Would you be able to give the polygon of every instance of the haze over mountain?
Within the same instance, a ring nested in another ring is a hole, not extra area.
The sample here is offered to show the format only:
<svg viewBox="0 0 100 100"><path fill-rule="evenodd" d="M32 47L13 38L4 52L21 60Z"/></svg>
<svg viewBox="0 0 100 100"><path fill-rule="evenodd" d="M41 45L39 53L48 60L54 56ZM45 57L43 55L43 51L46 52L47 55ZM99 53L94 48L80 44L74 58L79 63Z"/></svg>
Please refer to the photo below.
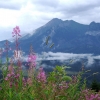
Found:
<svg viewBox="0 0 100 100"><path fill-rule="evenodd" d="M74 53L85 53L100 54L100 23L91 22L89 25L85 25L74 21L72 20L68 20L62 21L61 19L55 18L54 18L43 26L37 29L32 33L31 34L27 34L21 37L20 42L20 46L23 51L27 54L29 51L30 44L32 44L35 52L38 53L51 51L54 52ZM0 47L3 47L3 41L0 41ZM48 35L49 37L48 42L46 46L46 42ZM14 43L11 43L11 46L14 46ZM52 46L52 48L49 47ZM54 46L53 44L54 42Z"/></svg>

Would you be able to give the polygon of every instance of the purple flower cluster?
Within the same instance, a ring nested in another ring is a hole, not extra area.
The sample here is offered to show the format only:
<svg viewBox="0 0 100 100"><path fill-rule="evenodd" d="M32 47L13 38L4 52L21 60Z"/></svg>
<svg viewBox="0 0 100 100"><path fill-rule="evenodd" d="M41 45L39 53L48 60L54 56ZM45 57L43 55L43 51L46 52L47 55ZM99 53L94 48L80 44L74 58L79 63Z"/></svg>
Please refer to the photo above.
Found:
<svg viewBox="0 0 100 100"><path fill-rule="evenodd" d="M19 34L20 32L19 26L15 26L17 27L13 28L13 32L12 33L14 38L15 35L22 36Z"/></svg>
<svg viewBox="0 0 100 100"><path fill-rule="evenodd" d="M37 77L38 82L46 82L46 76L45 72L41 66L39 69L39 71Z"/></svg>
<svg viewBox="0 0 100 100"><path fill-rule="evenodd" d="M5 81L8 82L10 87L12 87L12 85L16 86L18 83L18 81L20 77L20 73L14 70L13 63L12 59L11 62L11 63L8 67L8 72L5 78Z"/></svg>
<svg viewBox="0 0 100 100"><path fill-rule="evenodd" d="M80 93L84 95L83 96L81 95L79 99L79 100L83 100L84 97L85 99L86 100L100 100L100 93L98 92L99 93L94 93L90 91L92 90L86 89L84 90Z"/></svg>

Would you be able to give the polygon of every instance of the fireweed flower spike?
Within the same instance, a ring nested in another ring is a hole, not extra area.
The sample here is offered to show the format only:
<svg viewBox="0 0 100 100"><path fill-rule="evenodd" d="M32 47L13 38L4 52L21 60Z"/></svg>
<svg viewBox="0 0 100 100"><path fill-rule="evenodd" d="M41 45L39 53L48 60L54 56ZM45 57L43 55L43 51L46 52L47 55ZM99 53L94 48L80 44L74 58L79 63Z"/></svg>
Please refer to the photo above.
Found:
<svg viewBox="0 0 100 100"><path fill-rule="evenodd" d="M36 64L36 56L34 52L33 51L32 44L30 47L30 53L28 57L28 66L29 64L28 77L29 77L27 82L28 82L29 85L32 85L29 83L32 83L32 79L35 68Z"/></svg>
<svg viewBox="0 0 100 100"><path fill-rule="evenodd" d="M34 54L30 54L28 57L28 61L30 64L30 68L37 66L36 65L35 59L36 61L36 56Z"/></svg>
<svg viewBox="0 0 100 100"><path fill-rule="evenodd" d="M6 55L7 65L9 61L8 54L9 50L11 50L8 40L6 40L5 45L5 49Z"/></svg>
<svg viewBox="0 0 100 100"><path fill-rule="evenodd" d="M11 61L10 62L11 64L8 66L8 73L7 73L7 76L5 77L5 81L9 81L9 84L12 83L13 80L13 76L16 74L14 73L14 68L13 68L13 60L11 59ZM9 85L10 86L10 85Z"/></svg>
<svg viewBox="0 0 100 100"><path fill-rule="evenodd" d="M5 78L5 82L6 80L9 84L7 85L11 88L13 86L18 87L18 83L20 76L19 72L18 74L17 72L14 68L13 64L13 60L11 58L10 65L8 67L8 72Z"/></svg>
<svg viewBox="0 0 100 100"><path fill-rule="evenodd" d="M19 72L20 72L22 64L21 59L22 55L22 51L20 50L19 49L19 42L18 41L20 36L21 38L19 26L15 26L17 27L13 28L13 32L12 33L13 37L15 37L15 44L16 50L14 50L14 58L16 62L17 60L17 65L19 66L18 71Z"/></svg>
<svg viewBox="0 0 100 100"><path fill-rule="evenodd" d="M15 47L16 45L16 50L14 51L14 59L12 59L11 58L10 65L8 67L8 72L5 78L6 79L4 80L9 82L9 86L12 87L13 86L18 87L18 82L20 78L22 70L21 69L21 64L22 64L20 60L22 59L20 59L21 57L21 52L20 52L18 47L19 45L18 41L20 36L22 36L18 33L20 33L20 30L18 26L16 26L13 30L12 35L13 33L13 38L15 35L15 45L16 43ZM13 64L14 61L13 60L15 59L17 62L18 67L15 71ZM8 50L8 44L6 41L6 47Z"/></svg>
<svg viewBox="0 0 100 100"><path fill-rule="evenodd" d="M10 49L9 43L7 39L4 45L5 45L5 51L7 54L8 57L8 52Z"/></svg>
<svg viewBox="0 0 100 100"><path fill-rule="evenodd" d="M13 28L12 37L15 37L16 51L16 59L18 56L19 47L18 49L19 43L18 42L20 36L21 38L19 26L15 26L17 27ZM14 50L14 52L15 52L15 51Z"/></svg>
<svg viewBox="0 0 100 100"><path fill-rule="evenodd" d="M15 35L22 36L19 34L20 32L19 26L15 26L17 27L13 28L13 32L12 33L14 38Z"/></svg>
<svg viewBox="0 0 100 100"><path fill-rule="evenodd" d="M38 82L44 82L45 84L46 80L46 76L45 72L41 66L39 69L39 71L37 76Z"/></svg>
<svg viewBox="0 0 100 100"><path fill-rule="evenodd" d="M36 56L34 52L33 51L32 44L30 47L30 53L28 57L28 61L30 68L28 69L31 69L36 66Z"/></svg>

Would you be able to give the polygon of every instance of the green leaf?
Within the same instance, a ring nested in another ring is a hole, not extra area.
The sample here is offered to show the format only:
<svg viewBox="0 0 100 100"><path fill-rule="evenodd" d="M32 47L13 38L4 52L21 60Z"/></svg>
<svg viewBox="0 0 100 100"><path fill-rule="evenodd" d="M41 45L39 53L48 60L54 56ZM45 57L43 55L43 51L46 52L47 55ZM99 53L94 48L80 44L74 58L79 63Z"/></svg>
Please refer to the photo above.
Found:
<svg viewBox="0 0 100 100"><path fill-rule="evenodd" d="M64 81L71 81L73 79L69 76L63 76L62 79Z"/></svg>
<svg viewBox="0 0 100 100"><path fill-rule="evenodd" d="M58 71L62 71L62 67L58 66L57 65L55 69Z"/></svg>

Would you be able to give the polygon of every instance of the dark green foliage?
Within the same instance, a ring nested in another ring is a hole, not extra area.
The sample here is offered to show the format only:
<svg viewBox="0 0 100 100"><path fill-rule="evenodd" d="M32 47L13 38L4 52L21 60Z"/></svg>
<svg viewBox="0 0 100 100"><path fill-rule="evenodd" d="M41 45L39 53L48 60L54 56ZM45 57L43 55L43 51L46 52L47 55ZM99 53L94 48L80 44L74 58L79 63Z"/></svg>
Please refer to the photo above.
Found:
<svg viewBox="0 0 100 100"><path fill-rule="evenodd" d="M91 89L95 91L95 92L99 92L100 88L100 83L97 82L96 79L94 79L91 84Z"/></svg>

